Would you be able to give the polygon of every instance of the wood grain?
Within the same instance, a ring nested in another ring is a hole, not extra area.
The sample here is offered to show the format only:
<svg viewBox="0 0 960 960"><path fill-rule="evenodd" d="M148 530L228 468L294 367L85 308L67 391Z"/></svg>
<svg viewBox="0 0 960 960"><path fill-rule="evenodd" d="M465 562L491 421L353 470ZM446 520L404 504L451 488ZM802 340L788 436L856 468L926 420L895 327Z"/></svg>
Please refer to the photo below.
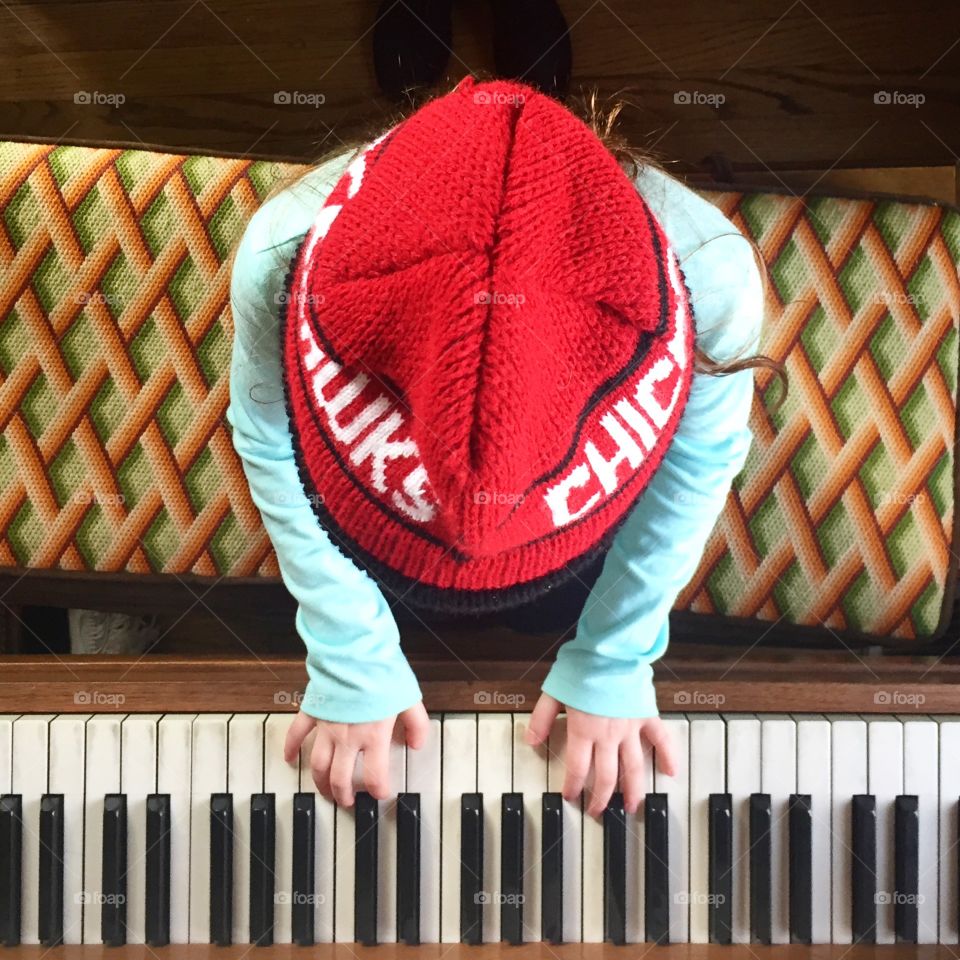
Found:
<svg viewBox="0 0 960 960"><path fill-rule="evenodd" d="M960 663L932 658L834 652L777 651L677 645L654 667L661 712L717 712L960 713ZM306 679L302 659L169 658L8 656L0 658L0 712L212 712L295 711ZM453 660L432 658L411 658L423 692L425 706L432 711L529 711L534 707L549 660Z"/></svg>
<svg viewBox="0 0 960 960"><path fill-rule="evenodd" d="M637 4L622 0L559 0L572 34L575 89L628 94L633 104L624 121L630 139L686 170L830 169L836 167L954 164L960 123L960 6L931 1L863 3L841 0L828 5L799 2L772 6L759 0L691 0L681 9L666 0ZM378 5L372 0L246 2L175 0L52 2L12 0L0 8L0 134L75 143L109 142L309 161L368 121L382 126L393 109L378 94L373 74L370 33ZM458 4L448 79L493 70L489 4ZM278 105L273 98L278 91L315 92L325 97L319 107ZM874 103L879 91L924 96L920 106ZM123 95L123 103L75 103L80 91ZM724 97L719 106L677 102L685 94Z"/></svg>

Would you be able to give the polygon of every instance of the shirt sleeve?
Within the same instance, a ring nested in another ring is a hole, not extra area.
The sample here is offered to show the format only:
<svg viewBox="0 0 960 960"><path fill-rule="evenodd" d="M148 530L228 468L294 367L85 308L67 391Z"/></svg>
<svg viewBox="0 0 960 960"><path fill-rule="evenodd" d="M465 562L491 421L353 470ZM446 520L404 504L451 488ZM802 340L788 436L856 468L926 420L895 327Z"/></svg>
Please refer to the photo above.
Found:
<svg viewBox="0 0 960 960"><path fill-rule="evenodd" d="M298 605L294 624L305 645L308 683L300 709L319 719L353 723L387 719L421 700L419 685L401 649L395 620L377 584L334 544L318 522L298 475L282 392L278 316L285 266L296 247L296 237L278 244L271 223L282 222L286 236L305 230L318 205L315 196L306 206L295 190L276 195L256 212L247 227L235 255L230 292L234 329L229 403L226 416L255 503L277 555L282 580Z"/></svg>
<svg viewBox="0 0 960 960"><path fill-rule="evenodd" d="M602 716L642 718L658 715L651 663L664 654L669 641L669 612L698 567L708 538L724 506L732 483L743 467L753 439L748 423L753 397L753 369L721 376L695 373L681 421L661 464L615 537L581 613L574 638L562 645L541 689L569 707ZM699 346L718 361L757 354L762 330L763 296L761 277L746 239L728 234L698 248L682 264L691 293Z"/></svg>

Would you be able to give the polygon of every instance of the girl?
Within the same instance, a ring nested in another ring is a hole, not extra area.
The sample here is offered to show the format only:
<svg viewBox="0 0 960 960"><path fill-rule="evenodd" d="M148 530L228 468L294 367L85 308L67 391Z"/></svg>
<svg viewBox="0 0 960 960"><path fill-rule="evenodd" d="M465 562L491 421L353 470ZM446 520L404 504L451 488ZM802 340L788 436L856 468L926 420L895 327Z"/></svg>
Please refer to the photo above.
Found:
<svg viewBox="0 0 960 960"><path fill-rule="evenodd" d="M781 367L758 353L765 293L752 246L714 206L650 163L638 163L606 129L585 123L553 99L521 83L467 78L359 150L340 152L273 194L253 216L235 253L230 294L235 327L228 420L255 501L277 554L284 583L298 602L296 627L306 646L307 689L285 743L288 761L315 729L310 765L320 793L344 806L353 804L356 761L362 754L362 783L375 798L389 795L388 750L397 719L411 748L423 745L428 724L416 678L402 653L391 603L457 615L498 612L507 619L560 608L580 591L575 636L560 647L528 724L527 742L543 744L559 711L567 713L564 796L571 800L589 785L588 813L599 817L619 783L629 813L642 801L643 741L655 748L659 768L672 775L676 759L657 710L651 665L668 646L668 613L691 576L753 440L748 427L755 366Z"/></svg>

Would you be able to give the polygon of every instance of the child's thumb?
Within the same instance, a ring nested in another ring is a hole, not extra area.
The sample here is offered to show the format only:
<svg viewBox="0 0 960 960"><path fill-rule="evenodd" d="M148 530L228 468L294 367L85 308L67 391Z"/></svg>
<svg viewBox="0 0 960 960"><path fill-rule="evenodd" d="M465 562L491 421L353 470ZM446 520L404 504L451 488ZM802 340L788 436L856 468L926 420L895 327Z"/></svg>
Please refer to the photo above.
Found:
<svg viewBox="0 0 960 960"><path fill-rule="evenodd" d="M525 735L525 739L528 744L535 746L544 742L548 739L551 727L560 711L561 705L557 700L546 694L542 694L532 711Z"/></svg>
<svg viewBox="0 0 960 960"><path fill-rule="evenodd" d="M421 701L399 714L404 730L404 738L407 746L413 749L420 749L426 741L429 731L429 719Z"/></svg>

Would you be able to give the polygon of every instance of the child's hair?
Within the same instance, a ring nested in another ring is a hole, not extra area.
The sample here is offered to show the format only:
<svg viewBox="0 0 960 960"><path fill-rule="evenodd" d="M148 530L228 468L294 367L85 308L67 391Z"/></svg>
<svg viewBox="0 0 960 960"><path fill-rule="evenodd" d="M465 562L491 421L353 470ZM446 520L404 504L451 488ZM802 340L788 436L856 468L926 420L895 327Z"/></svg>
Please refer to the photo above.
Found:
<svg viewBox="0 0 960 960"><path fill-rule="evenodd" d="M629 176L634 180L644 167L664 168L662 162L631 144L616 130L617 120L627 101L621 98L613 98L609 106L605 107L598 103L598 95L596 90L576 97L570 109L589 126ZM721 377L749 368L767 368L780 380L781 390L770 412L778 411L786 399L789 383L788 375L783 363L763 354L721 362L713 359L695 344L695 371ZM436 87L411 96L411 110L393 115L388 122L381 121L380 129L345 140L341 139L337 147L325 150L314 162L315 166L340 156L357 151L384 131L396 125L410 112L432 99L443 95L453 88L452 82L445 87ZM751 247L762 278L764 303L766 303L769 277L765 262L755 242L739 232L733 235L742 237ZM263 202L292 186L305 175L301 168L273 183Z"/></svg>

